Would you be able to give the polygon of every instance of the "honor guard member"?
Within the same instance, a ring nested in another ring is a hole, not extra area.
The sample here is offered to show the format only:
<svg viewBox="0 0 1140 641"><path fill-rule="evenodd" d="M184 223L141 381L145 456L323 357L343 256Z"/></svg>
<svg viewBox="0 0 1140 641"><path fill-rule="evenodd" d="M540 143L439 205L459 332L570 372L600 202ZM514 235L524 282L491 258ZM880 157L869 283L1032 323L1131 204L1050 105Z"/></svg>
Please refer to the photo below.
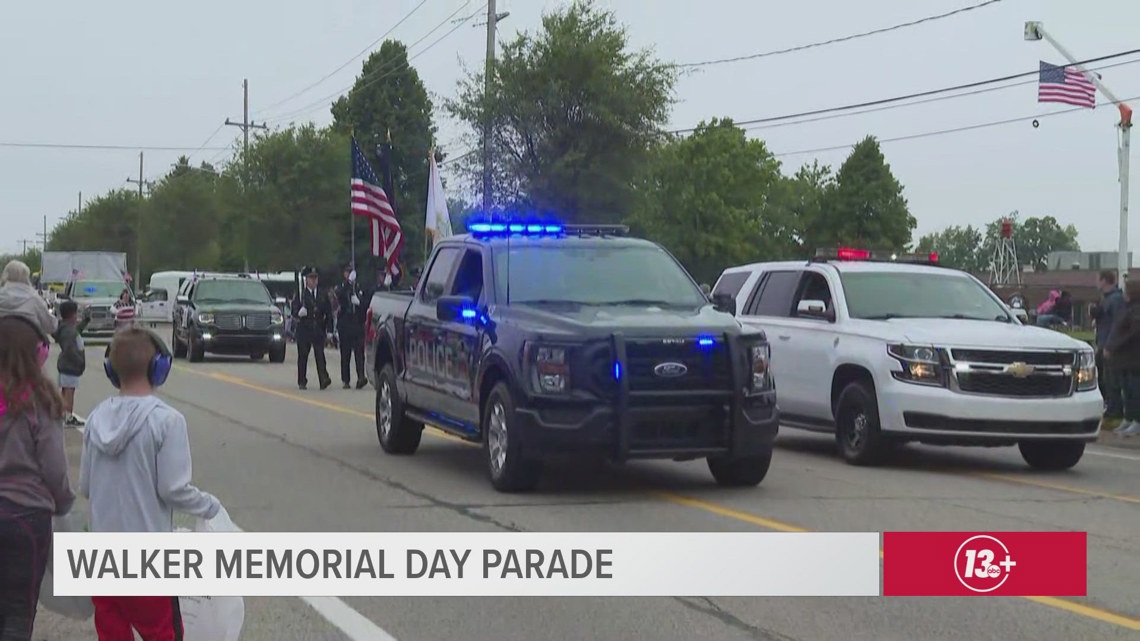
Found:
<svg viewBox="0 0 1140 641"><path fill-rule="evenodd" d="M298 352L298 387L303 390L307 388L307 372L309 353L313 352L322 391L331 385L331 379L327 371L324 348L332 333L333 315L329 297L318 290L318 273L316 269L307 267L301 271L304 282L302 290L291 306L291 315L295 320L295 333Z"/></svg>
<svg viewBox="0 0 1140 641"><path fill-rule="evenodd" d="M364 325L367 306L365 292L357 281L357 274L352 264L346 264L343 269L344 279L336 288L337 310L337 331L339 343L342 382L345 389L349 389L351 385L350 365L355 356L357 382L356 389L363 389L367 384L364 357Z"/></svg>

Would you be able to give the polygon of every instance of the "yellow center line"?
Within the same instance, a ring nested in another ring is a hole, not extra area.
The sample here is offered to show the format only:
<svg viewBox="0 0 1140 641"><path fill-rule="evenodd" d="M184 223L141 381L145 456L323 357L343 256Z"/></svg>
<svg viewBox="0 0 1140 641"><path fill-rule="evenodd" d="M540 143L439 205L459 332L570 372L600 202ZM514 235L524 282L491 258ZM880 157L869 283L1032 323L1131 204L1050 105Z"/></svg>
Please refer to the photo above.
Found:
<svg viewBox="0 0 1140 641"><path fill-rule="evenodd" d="M963 475L1010 483L1023 485L1092 497L1114 500L1136 504L1140 504L1140 497L1099 491L1051 481L1038 480L1003 474L982 472L968 472Z"/></svg>
<svg viewBox="0 0 1140 641"><path fill-rule="evenodd" d="M813 531L793 524L764 517L717 503L670 492L649 492L664 501L779 532L806 533ZM297 401L320 408L374 421L374 415L344 406L318 400L256 384L245 379L216 372L204 372L181 366L175 366L178 370L232 384L268 394ZM1028 601L1131 630L1140 631L1140 619L1069 600L1055 597L1034 596L1022 598ZM974 476L1003 481L1018 482L1048 489L1135 502L1140 502L1133 497L1105 494L1057 484L1034 481L1025 483L1020 479L997 474L979 473ZM429 425L425 432L432 436L467 445L476 445ZM880 559L884 555L880 549Z"/></svg>

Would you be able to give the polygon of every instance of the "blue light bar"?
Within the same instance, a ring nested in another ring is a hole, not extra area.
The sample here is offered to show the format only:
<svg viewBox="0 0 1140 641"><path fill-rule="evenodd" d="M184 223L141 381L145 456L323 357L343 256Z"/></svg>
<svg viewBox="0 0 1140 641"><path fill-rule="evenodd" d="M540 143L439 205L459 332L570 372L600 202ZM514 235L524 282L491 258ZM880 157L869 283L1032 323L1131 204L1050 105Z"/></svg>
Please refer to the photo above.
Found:
<svg viewBox="0 0 1140 641"><path fill-rule="evenodd" d="M468 225L468 231L473 234L480 235L511 235L515 234L534 235L556 235L563 234L565 230L564 226L559 224L536 222L512 222L508 223L492 222L475 222Z"/></svg>

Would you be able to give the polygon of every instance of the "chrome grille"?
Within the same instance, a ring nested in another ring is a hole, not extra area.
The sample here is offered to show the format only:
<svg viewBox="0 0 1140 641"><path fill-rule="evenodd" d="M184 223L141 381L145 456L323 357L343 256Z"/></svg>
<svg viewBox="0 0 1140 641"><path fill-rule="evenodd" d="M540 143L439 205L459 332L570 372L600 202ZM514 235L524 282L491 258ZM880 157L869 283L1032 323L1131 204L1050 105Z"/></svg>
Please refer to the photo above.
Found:
<svg viewBox="0 0 1140 641"><path fill-rule="evenodd" d="M228 313L215 314L215 324L219 330L240 330L243 326L242 317L240 314Z"/></svg>
<svg viewBox="0 0 1140 641"><path fill-rule="evenodd" d="M1072 351L1031 351L952 349L951 354L954 386L957 391L968 394L1028 398L1066 397L1073 393L1074 374L1073 370L1077 354Z"/></svg>
<svg viewBox="0 0 1140 641"><path fill-rule="evenodd" d="M272 324L272 315L268 313L255 313L246 315L245 320L245 328L252 330L267 330Z"/></svg>

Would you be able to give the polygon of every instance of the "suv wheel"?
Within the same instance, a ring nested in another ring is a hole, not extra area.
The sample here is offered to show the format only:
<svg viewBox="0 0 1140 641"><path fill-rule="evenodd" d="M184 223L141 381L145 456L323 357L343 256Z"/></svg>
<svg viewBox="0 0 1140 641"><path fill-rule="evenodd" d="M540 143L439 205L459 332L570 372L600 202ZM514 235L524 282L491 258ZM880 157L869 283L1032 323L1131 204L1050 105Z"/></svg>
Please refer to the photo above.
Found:
<svg viewBox="0 0 1140 641"><path fill-rule="evenodd" d="M1023 441L1018 443L1019 450L1026 463L1035 469L1056 471L1069 469L1073 467L1082 459L1086 446L1085 442L1059 441Z"/></svg>
<svg viewBox="0 0 1140 641"><path fill-rule="evenodd" d="M835 411L837 445L845 460L850 464L863 466L878 465L883 463L894 449L891 440L881 433L876 394L870 382L857 381L847 385L840 394Z"/></svg>
<svg viewBox="0 0 1140 641"><path fill-rule="evenodd" d="M394 370L392 364L386 364L379 374L375 400L375 418L377 434L380 445L386 453L395 455L412 454L417 450L422 438L422 433L424 426L406 417L397 390Z"/></svg>
<svg viewBox="0 0 1140 641"><path fill-rule="evenodd" d="M740 487L757 486L763 481L769 469L773 453L770 448L764 454L734 458L707 458L707 465L717 484L726 487Z"/></svg>
<svg viewBox="0 0 1140 641"><path fill-rule="evenodd" d="M199 340L197 340L192 331L188 338L188 344L187 348L188 352L188 360L191 362L203 362L205 355L205 346L201 344Z"/></svg>
<svg viewBox="0 0 1140 641"><path fill-rule="evenodd" d="M510 390L506 383L499 382L492 389L485 407L482 425L484 450L489 478L493 487L500 492L528 492L537 486L542 470L541 461L526 458L522 449L515 422L515 410Z"/></svg>

